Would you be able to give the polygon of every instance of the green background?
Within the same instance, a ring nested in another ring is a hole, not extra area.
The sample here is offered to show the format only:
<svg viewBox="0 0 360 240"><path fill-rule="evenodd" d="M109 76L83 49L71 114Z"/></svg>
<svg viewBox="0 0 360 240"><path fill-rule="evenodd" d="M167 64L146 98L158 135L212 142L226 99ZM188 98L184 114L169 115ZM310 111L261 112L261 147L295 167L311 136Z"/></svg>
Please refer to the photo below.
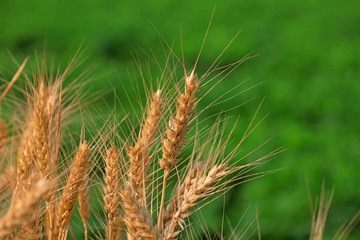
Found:
<svg viewBox="0 0 360 240"><path fill-rule="evenodd" d="M74 1L30 0L26 1L2 0L0 4L0 76L9 79L17 67L9 56L8 51L20 62L28 55L33 56L35 48L41 52L45 48L48 56L55 65L65 65L82 43L91 62L97 65L92 74L95 79L89 88L93 91L115 87L122 91L119 79L126 81L134 52L152 49L159 59L164 58L162 51L163 47L153 24L170 44L174 41L175 50L179 53L181 27L186 65L189 70L196 58L213 10L216 4L214 17L199 65L200 72L209 66L240 29L243 29L223 58L223 64L234 62L250 52L261 55L244 63L216 88L216 92L225 92L238 83L250 78L250 86L264 82L245 95L225 103L225 109L256 96L253 102L241 107L239 114L244 115L245 122L250 119L264 95L265 101L259 112L270 114L246 144L250 148L274 135L267 152L281 145L287 150L259 169L263 171L280 169L276 172L237 187L226 196L225 214L234 227L250 203L258 209L262 239L307 239L310 231L311 218L307 190L307 180L313 196L319 195L323 179L328 189L335 185L334 198L325 232L327 237L332 236L343 221L352 218L360 208L360 123L360 1L321 0L289 1L282 0L270 1L188 1ZM210 233L218 231L222 220L222 198L202 211ZM110 89L103 94L110 107L113 99ZM356 229L349 239L360 239L360 230ZM246 124L238 124L245 131ZM248 213L252 218L255 213Z"/></svg>

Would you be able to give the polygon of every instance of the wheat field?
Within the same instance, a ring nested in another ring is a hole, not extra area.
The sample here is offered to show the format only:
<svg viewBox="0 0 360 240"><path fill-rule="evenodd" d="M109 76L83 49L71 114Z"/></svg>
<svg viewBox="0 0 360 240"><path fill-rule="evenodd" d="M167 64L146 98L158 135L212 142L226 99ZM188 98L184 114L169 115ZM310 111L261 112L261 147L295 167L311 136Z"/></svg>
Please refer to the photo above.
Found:
<svg viewBox="0 0 360 240"><path fill-rule="evenodd" d="M68 79L81 61L78 52L63 71L48 68L45 56L37 56L31 64L26 57L11 80L7 80L0 97L0 102L8 115L0 118L0 150L2 165L0 178L1 206L0 239L77 239L73 229L81 229L84 239L198 239L205 235L209 239L261 239L261 225L257 214L250 223L244 223L240 215L239 222L230 235L221 233L211 236L206 228L206 219L201 232L193 228L193 215L238 185L273 173L278 170L258 171L259 167L271 160L284 149L278 148L266 153L262 148L272 139L267 139L254 148L243 147L244 143L268 116L261 116L262 100L242 133L236 132L235 126L239 120L239 116L231 116L232 108L238 108L241 104L212 114L210 123L202 117L204 112L252 88L250 87L238 92L225 93L209 105L202 108L198 107L200 101L216 90L216 86L241 64L254 56L250 54L233 63L221 65L221 54L202 75L198 74L197 66L202 47L194 65L188 68L183 58L175 55L170 45L166 44L167 54L164 66L159 64L160 73L155 82L147 82L148 73L136 62L143 86L124 83L124 93L127 97L135 113L126 112L122 102L117 102L117 108L122 109L122 115L113 109L107 109L110 114L106 115L98 108L95 116L89 99L101 101L101 93L87 95L80 89L90 83L87 71L71 79L69 85ZM312 224L309 234L311 240L324 240L324 229L334 192L325 190L323 186L320 196L312 207ZM339 228L333 239L346 239L360 219L360 211L352 219ZM82 225L72 223L74 214L81 219ZM138 94L146 95L146 102L142 103ZM71 125L75 122L82 122L75 130ZM93 209L93 205L101 205L101 210ZM134 94L127 93L130 84ZM232 135L236 136L237 142L232 142ZM98 119L104 122L98 126Z"/></svg>

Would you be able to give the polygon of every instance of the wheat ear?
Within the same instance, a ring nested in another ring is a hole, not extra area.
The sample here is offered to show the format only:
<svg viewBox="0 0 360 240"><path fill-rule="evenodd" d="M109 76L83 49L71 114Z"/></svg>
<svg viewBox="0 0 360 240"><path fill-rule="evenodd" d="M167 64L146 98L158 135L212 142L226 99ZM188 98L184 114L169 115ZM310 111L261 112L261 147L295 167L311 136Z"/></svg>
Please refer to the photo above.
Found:
<svg viewBox="0 0 360 240"><path fill-rule="evenodd" d="M111 240L120 238L122 225L120 215L120 211L119 207L120 203L120 180L121 172L120 174L119 154L116 149L114 143L107 151L107 156L105 159L105 177L104 175L105 185L103 186L104 194L104 209L107 214L108 222L106 228L106 239Z"/></svg>
<svg viewBox="0 0 360 240"><path fill-rule="evenodd" d="M211 168L206 175L205 168L202 164L196 164L189 172L184 181L177 190L173 198L171 199L169 204L164 215L164 231L163 235L164 239L173 239L177 238L181 231L175 231L178 226L184 229L183 225L187 217L191 215L190 209L196 205L199 201L214 192L216 188L216 183L222 179L227 173L227 164L222 164L216 165Z"/></svg>
<svg viewBox="0 0 360 240"><path fill-rule="evenodd" d="M148 169L151 163L149 154L149 150L154 140L162 115L162 108L163 102L161 98L161 91L159 90L153 95L152 100L147 113L147 117L139 135L140 136L134 146L129 148L127 152L130 164L129 173L129 180L137 196L138 203L142 206L146 207L146 185L148 177Z"/></svg>
<svg viewBox="0 0 360 240"><path fill-rule="evenodd" d="M65 186L62 194L60 200L57 211L56 228L54 234L59 239L65 239L67 234L68 224L69 224L73 209L77 199L79 190L82 185L84 180L86 177L88 168L89 156L90 151L86 142L83 142L80 146L77 152L73 161L73 164L70 170L70 175Z"/></svg>
<svg viewBox="0 0 360 240"><path fill-rule="evenodd" d="M160 166L164 171L162 192L159 216L158 221L158 227L161 232L163 227L162 224L162 216L164 205L166 187L167 179L169 175L171 170L179 161L178 156L182 153L184 144L185 144L186 134L188 130L188 126L192 118L192 114L194 113L195 109L196 100L195 95L198 91L200 82L195 79L194 69L189 76L185 75L185 93L180 95L177 99L176 113L175 118L171 117L166 132L166 138L164 138L162 142L163 146L162 150L163 154L159 162Z"/></svg>
<svg viewBox="0 0 360 240"><path fill-rule="evenodd" d="M43 80L41 81L39 87L38 92L35 93L34 102L35 128L34 133L35 153L37 165L42 179L49 179L50 167L50 158L48 148L48 134L49 118L45 116L45 109L48 97L48 93ZM44 197L46 205L45 216L45 232L49 234L53 228L52 225L54 217L51 207L50 199L51 195L49 193L45 193L43 197Z"/></svg>
<svg viewBox="0 0 360 240"><path fill-rule="evenodd" d="M128 239L140 239L142 238L148 240L159 240L159 233L156 227L154 227L152 219L149 213L144 207L139 205L135 194L136 194L131 185L127 182L124 188L121 192L122 203L122 207L124 212L124 222L127 228L127 233Z"/></svg>
<svg viewBox="0 0 360 240"><path fill-rule="evenodd" d="M79 211L82 221L83 221L84 229L85 240L89 239L88 238L88 229L87 227L90 214L90 207L89 196L90 198L89 192L90 188L89 184L89 180L87 177L84 181L83 186L80 188L79 193Z"/></svg>
<svg viewBox="0 0 360 240"><path fill-rule="evenodd" d="M35 145L35 149L37 164L40 174L42 178L48 178L50 171L49 157L48 148L48 134L49 118L45 115L45 111L48 95L46 88L43 82L41 82L39 87L39 91L36 95L35 100L35 129L34 133ZM47 197L45 197L45 200L48 200Z"/></svg>
<svg viewBox="0 0 360 240"><path fill-rule="evenodd" d="M13 231L19 226L25 222L26 222L27 218L34 210L33 206L35 206L38 202L41 197L49 188L48 184L44 180L40 180L34 187L31 191L26 194L23 199L14 202L14 204L8 211L5 216L0 219L0 238L2 238L9 234Z"/></svg>
<svg viewBox="0 0 360 240"><path fill-rule="evenodd" d="M31 173L33 170L35 158L35 147L33 139L34 126L35 126L34 120L34 116L33 111L27 123L27 126L21 137L20 141L20 145L18 149L17 155L16 180L16 185L13 194L11 205L12 206L20 193L29 190L22 185L26 179L30 177Z"/></svg>

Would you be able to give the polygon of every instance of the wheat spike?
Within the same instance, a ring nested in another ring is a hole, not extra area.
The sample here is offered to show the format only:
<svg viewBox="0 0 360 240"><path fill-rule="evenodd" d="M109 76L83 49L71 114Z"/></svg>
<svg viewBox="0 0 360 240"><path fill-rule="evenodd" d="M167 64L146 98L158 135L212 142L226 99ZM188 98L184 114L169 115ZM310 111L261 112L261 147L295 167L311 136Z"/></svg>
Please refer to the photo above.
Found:
<svg viewBox="0 0 360 240"><path fill-rule="evenodd" d="M35 148L32 139L35 124L33 120L33 117L30 117L29 121L28 119L27 127L23 133L21 137L20 145L17 156L17 185L21 184L21 182L29 176L33 166L34 166L33 162L35 158Z"/></svg>
<svg viewBox="0 0 360 240"><path fill-rule="evenodd" d="M83 142L80 146L77 152L73 161L73 164L70 170L70 175L65 186L62 194L60 200L57 211L57 215L56 228L54 234L59 239L65 239L67 234L67 229L72 213L75 204L78 197L78 193L80 188L83 184L83 182L86 177L87 172L88 168L89 156L90 151L86 142Z"/></svg>
<svg viewBox="0 0 360 240"><path fill-rule="evenodd" d="M148 240L155 240L159 239L159 233L156 227L154 227L152 219L150 215L146 209L138 204L135 194L135 191L132 189L130 184L128 183L121 192L122 204L122 208L124 212L124 222L127 228L127 234L129 239L140 239L142 238Z"/></svg>
<svg viewBox="0 0 360 240"><path fill-rule="evenodd" d="M192 114L195 112L195 108L196 100L195 95L198 91L200 82L196 80L194 69L189 76L185 74L185 93L180 95L177 100L176 114L174 118L170 117L169 123L167 127L166 134L166 138L164 138L162 142L163 146L162 151L163 155L159 162L160 167L164 170L163 183L159 216L158 221L158 227L161 232L163 230L162 221L163 223L162 217L164 205L167 180L171 170L179 161L178 156L182 153L184 144L185 144L186 134L188 130L188 126L192 118Z"/></svg>
<svg viewBox="0 0 360 240"><path fill-rule="evenodd" d="M27 122L27 126L21 137L20 142L20 146L17 153L16 181L16 185L13 194L11 205L13 205L15 200L21 192L26 192L28 189L24 185L24 181L29 178L32 172L34 167L35 155L35 147L32 138L34 130L34 122L33 113Z"/></svg>
<svg viewBox="0 0 360 240"><path fill-rule="evenodd" d="M153 143L154 138L158 129L158 126L162 116L162 108L163 102L161 98L161 92L159 89L153 96L151 103L148 109L147 116L145 123L141 130L139 139L138 140L133 147L129 148L127 152L129 159L130 165L128 179L131 183L136 194L138 202L142 206L146 206L146 185L148 177L148 169L151 163L149 153L150 148Z"/></svg>
<svg viewBox="0 0 360 240"><path fill-rule="evenodd" d="M47 102L48 93L43 81L39 85L39 93L36 94L35 101L34 105L35 105L34 109L35 113L35 129L34 133L35 145L35 150L37 162L38 167L42 178L48 178L50 170L49 156L48 149L48 133L49 119L47 115L46 117L45 110ZM48 200L48 197L45 198Z"/></svg>
<svg viewBox="0 0 360 240"><path fill-rule="evenodd" d="M106 166L105 167L105 176L104 174L105 185L103 186L104 194L104 209L107 214L108 222L106 228L106 237L110 240L114 239L118 239L121 234L121 222L119 206L120 204L120 180L121 172L120 174L119 154L116 149L114 143L107 151L107 156L105 159Z"/></svg>
<svg viewBox="0 0 360 240"><path fill-rule="evenodd" d="M49 186L45 181L40 180L37 184L35 184L34 188L25 195L23 199L17 200L15 201L13 206L9 209L5 216L0 219L0 238L2 238L14 231L17 227L25 223L28 219L27 217L34 211L34 207L38 202L42 195L48 190Z"/></svg>
<svg viewBox="0 0 360 240"><path fill-rule="evenodd" d="M196 81L194 71L190 75L185 77L185 93L180 95L177 100L176 114L175 117L171 117L166 131L166 138L163 139L163 155L159 162L160 165L163 170L168 171L180 161L177 158L183 150L182 149L185 143L186 135L188 130L188 126L192 118L192 114L194 113L196 100L195 95L199 89L199 81Z"/></svg>
<svg viewBox="0 0 360 240"><path fill-rule="evenodd" d="M227 174L227 168L226 164L222 164L216 165L210 169L206 175L204 166L201 164L196 164L193 168L188 174L184 181L177 190L173 198L171 199L169 204L164 215L164 231L163 235L164 239L173 239L177 238L181 231L175 231L178 226L184 228L183 224L186 218L191 215L190 209L196 205L198 201L212 193L216 188L215 184L224 176Z"/></svg>

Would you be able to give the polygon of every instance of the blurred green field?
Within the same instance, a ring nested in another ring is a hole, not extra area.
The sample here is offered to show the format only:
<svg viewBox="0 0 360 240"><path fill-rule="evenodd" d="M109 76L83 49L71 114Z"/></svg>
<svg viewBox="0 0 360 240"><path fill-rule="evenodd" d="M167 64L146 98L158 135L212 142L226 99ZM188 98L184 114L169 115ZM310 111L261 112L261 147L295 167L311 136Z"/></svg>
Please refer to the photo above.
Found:
<svg viewBox="0 0 360 240"><path fill-rule="evenodd" d="M199 64L199 72L206 70L241 28L240 34L222 58L223 64L235 62L250 52L261 55L245 62L217 87L217 92L223 93L250 77L249 86L264 82L241 97L225 102L223 108L227 109L256 96L254 101L240 108L239 114L244 116L244 123L239 124L240 132L245 130L246 124L265 95L265 101L260 110L262 114L271 113L246 144L250 149L273 135L270 145L265 146L267 151L283 145L287 150L262 167L259 171L280 169L273 173L237 187L226 196L225 214L233 226L237 224L249 204L258 208L262 239L308 239L310 230L311 219L306 180L314 197L320 193L321 184L324 179L328 188L335 186L335 193L326 228L326 239L330 239L343 222L353 217L360 208L360 106L360 1L317 0L291 1L280 0L272 1L188 1L56 1L40 0L34 1L2 0L0 4L0 77L10 79L17 66L12 61L8 51L20 62L29 54L32 61L35 49L41 52L45 49L48 57L54 64L64 66L82 43L88 58L86 64L95 63L96 67L91 74L95 79L89 87L91 91L104 90L105 101L111 106L113 99L111 85L122 91L120 79L126 82L133 57L138 52L152 52L160 59L164 58L162 45L154 25L170 44L174 43L174 51L180 54L180 28L181 24L185 61L189 70L195 61L213 10L216 4L215 14ZM209 232L215 232L221 229L224 199L220 198L201 212L207 220ZM360 239L360 228L353 232L349 239ZM85 70L86 66L81 65L79 71ZM214 99L210 93L209 101Z"/></svg>

